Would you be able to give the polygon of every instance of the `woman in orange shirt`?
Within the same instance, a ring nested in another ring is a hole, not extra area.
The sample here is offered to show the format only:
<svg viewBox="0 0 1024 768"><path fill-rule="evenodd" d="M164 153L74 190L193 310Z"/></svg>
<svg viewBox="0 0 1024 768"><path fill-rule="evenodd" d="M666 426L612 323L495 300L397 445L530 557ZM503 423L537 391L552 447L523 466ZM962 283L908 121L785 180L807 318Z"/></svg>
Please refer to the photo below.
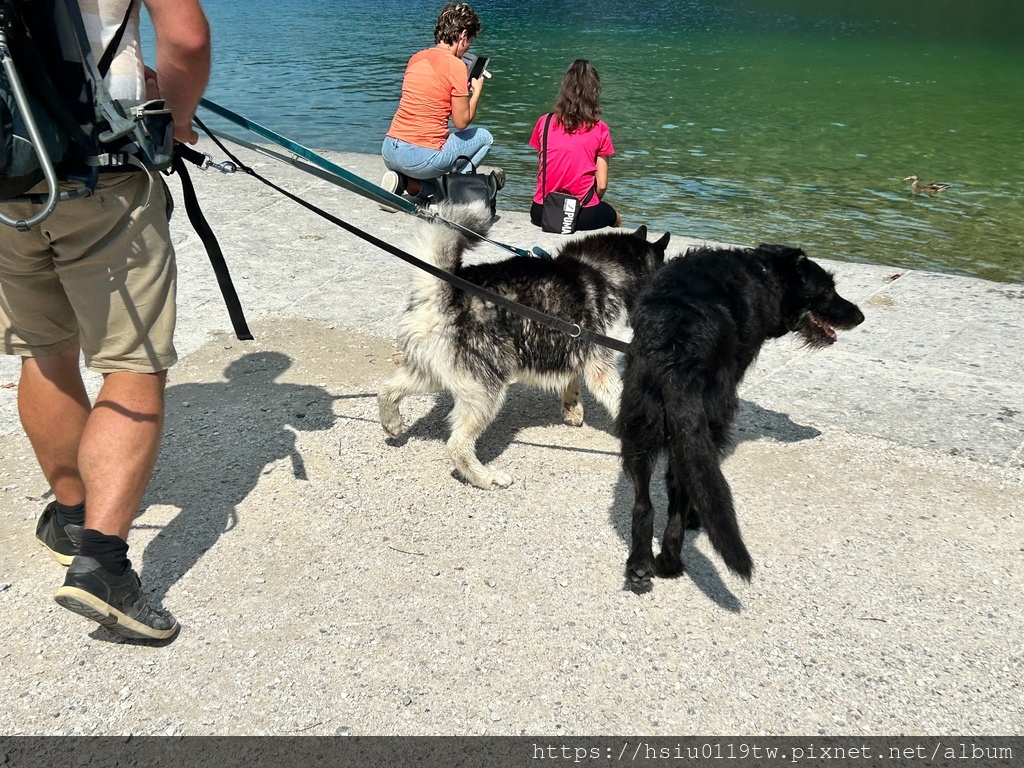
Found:
<svg viewBox="0 0 1024 768"><path fill-rule="evenodd" d="M381 183L382 188L396 194L406 193L424 198L433 194L437 188L430 180L456 169L459 156L468 157L474 166L479 166L493 142L492 135L486 129L469 126L475 116L484 81L483 76L469 83L467 66L462 59L481 30L481 23L470 5L463 3L446 3L439 16L435 28L436 46L416 53L410 59L405 72L400 103L382 146L382 154L387 169ZM449 117L457 130L449 133ZM463 160L458 170L468 170Z"/></svg>

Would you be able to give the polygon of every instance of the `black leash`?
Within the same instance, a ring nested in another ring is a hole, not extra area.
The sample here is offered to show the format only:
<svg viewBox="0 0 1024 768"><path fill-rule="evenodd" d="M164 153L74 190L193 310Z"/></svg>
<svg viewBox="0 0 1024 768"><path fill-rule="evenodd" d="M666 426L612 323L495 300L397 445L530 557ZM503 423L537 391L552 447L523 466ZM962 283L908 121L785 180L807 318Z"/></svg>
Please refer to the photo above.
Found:
<svg viewBox="0 0 1024 768"><path fill-rule="evenodd" d="M176 143L171 167L180 178L186 212L190 222L202 241L206 249L229 314L236 337L240 340L250 340L254 339L248 327L241 304L232 282L229 271L220 246L201 209L191 180L185 165L184 158L202 167L208 166L208 158L185 144Z"/></svg>
<svg viewBox="0 0 1024 768"><path fill-rule="evenodd" d="M323 210L265 178L235 157L199 119L195 118L196 123L226 155L238 170L242 171L326 220L388 253L429 274L471 294L546 326L583 340L622 352L628 351L629 346L626 342L583 328L577 323L571 323L511 300L421 260L406 252ZM187 147L183 147L193 156L186 158L202 167L208 163L209 157Z"/></svg>

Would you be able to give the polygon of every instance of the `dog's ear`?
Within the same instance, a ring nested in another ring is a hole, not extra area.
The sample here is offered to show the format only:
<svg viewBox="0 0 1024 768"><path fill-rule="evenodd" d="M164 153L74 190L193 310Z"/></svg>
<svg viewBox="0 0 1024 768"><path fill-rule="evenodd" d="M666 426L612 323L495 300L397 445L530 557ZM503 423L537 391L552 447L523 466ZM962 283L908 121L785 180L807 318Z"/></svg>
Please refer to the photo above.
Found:
<svg viewBox="0 0 1024 768"><path fill-rule="evenodd" d="M663 252L667 249L669 243L670 237L670 232L665 232L663 236L657 241L653 245L654 248Z"/></svg>
<svg viewBox="0 0 1024 768"><path fill-rule="evenodd" d="M795 248L790 246L779 244L760 244L757 249L766 255L775 256L797 257L806 254L799 248Z"/></svg>
<svg viewBox="0 0 1024 768"><path fill-rule="evenodd" d="M806 259L806 253L801 249L783 245L761 244L756 250L760 253L770 258L778 264L782 266L796 267L801 261Z"/></svg>
<svg viewBox="0 0 1024 768"><path fill-rule="evenodd" d="M646 225L641 225L632 235L646 242L647 236L648 231Z"/></svg>

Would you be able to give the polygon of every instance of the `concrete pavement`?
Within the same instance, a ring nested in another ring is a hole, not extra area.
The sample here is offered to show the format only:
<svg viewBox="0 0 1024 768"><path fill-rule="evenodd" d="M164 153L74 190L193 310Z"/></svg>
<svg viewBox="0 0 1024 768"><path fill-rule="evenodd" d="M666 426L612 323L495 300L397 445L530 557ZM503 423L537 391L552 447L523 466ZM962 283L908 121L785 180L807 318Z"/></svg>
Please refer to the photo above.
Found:
<svg viewBox="0 0 1024 768"><path fill-rule="evenodd" d="M749 586L729 575L702 535L683 550L688 573L639 597L622 588L632 492L620 471L606 413L589 397L584 428L561 425L556 396L518 388L481 443L481 457L511 470L517 481L510 490L488 493L456 483L443 455L449 397L414 398L405 410L412 427L402 445L388 445L376 419L375 390L394 365L392 341L413 269L321 220L244 175L191 174L256 335L255 342L235 341L204 250L179 206L173 225L180 269L178 349L183 361L170 373L167 439L132 540L131 555L148 589L183 623L180 637L164 649L124 644L51 602L63 571L32 538L47 489L16 419L16 361L0 366L0 543L0 657L6 698L0 722L4 734L446 734L761 733L770 734L1021 733L1024 716L1024 621L1018 607L1024 587L1024 287L876 265L831 262L840 292L861 306L867 321L826 351L810 353L788 338L768 344L744 383L736 449L725 464L757 571ZM370 232L400 245L417 222L275 161L240 151L261 173ZM524 213L503 211L491 235L504 242L555 251L560 238L534 229ZM374 182L384 168L376 156L329 155L343 166ZM673 231L671 254L695 241ZM480 247L479 259L505 258L499 249Z"/></svg>

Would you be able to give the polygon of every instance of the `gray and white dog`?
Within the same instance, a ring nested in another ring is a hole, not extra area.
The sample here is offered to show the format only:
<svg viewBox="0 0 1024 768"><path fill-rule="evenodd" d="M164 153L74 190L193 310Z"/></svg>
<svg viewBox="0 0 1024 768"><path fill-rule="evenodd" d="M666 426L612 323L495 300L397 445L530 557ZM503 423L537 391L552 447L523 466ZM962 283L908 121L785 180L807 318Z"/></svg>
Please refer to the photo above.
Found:
<svg viewBox="0 0 1024 768"><path fill-rule="evenodd" d="M474 445L502 407L509 386L516 381L562 394L564 420L577 427L584 422L579 386L580 377L614 419L619 407L621 381L612 350L546 327L420 271L399 331L398 342L405 356L394 376L382 386L378 396L380 421L386 433L395 438L404 432L399 405L405 396L443 391L451 392L455 405L449 416L451 433L446 447L459 477L482 489L506 488L514 481L509 474L487 468L478 459ZM515 257L494 263L463 266L463 255L479 241L442 222L430 222L420 228L411 251L420 258L502 296L602 334L627 315L639 290L664 262L669 233L649 244L645 226L633 233L611 232L597 233L566 243L553 259ZM492 219L485 206L442 204L440 215L480 234L487 235Z"/></svg>

